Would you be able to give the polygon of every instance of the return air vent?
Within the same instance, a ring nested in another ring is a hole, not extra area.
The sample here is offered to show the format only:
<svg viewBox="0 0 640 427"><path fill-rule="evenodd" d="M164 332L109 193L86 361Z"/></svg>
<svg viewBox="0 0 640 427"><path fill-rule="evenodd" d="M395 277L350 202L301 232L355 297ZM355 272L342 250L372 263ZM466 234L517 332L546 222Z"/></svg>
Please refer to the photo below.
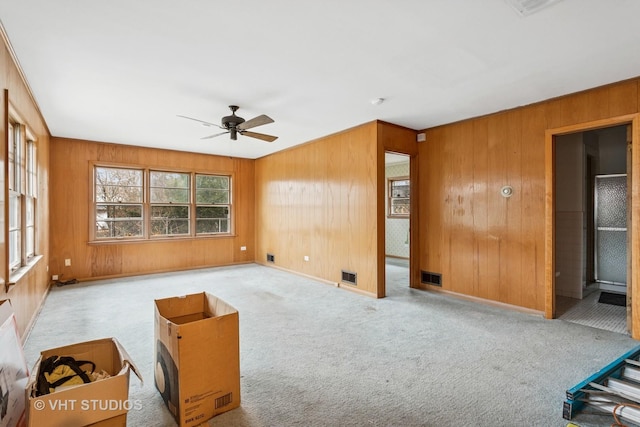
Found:
<svg viewBox="0 0 640 427"><path fill-rule="evenodd" d="M266 258L267 258L267 262L271 262L274 263L275 261L275 255L267 253Z"/></svg>
<svg viewBox="0 0 640 427"><path fill-rule="evenodd" d="M515 9L518 14L525 17L537 12L545 8L557 3L562 0L504 0Z"/></svg>
<svg viewBox="0 0 640 427"><path fill-rule="evenodd" d="M357 285L357 273L345 271L346 270L342 270L342 282L348 283L350 284Z"/></svg>
<svg viewBox="0 0 640 427"><path fill-rule="evenodd" d="M441 287L442 285L442 279L441 274L428 272L424 271L421 271L421 283L423 283Z"/></svg>

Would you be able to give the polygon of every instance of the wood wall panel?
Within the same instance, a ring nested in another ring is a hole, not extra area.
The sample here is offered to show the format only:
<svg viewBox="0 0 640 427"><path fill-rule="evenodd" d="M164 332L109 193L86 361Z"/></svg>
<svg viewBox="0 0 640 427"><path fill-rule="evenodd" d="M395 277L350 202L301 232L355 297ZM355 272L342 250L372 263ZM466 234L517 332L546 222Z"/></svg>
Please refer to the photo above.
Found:
<svg viewBox="0 0 640 427"><path fill-rule="evenodd" d="M475 142L472 147L473 161L472 169L473 197L472 223L473 237L473 262L472 267L473 277L470 285L471 289L470 293L483 298L488 298L489 284L491 275L488 266L489 243L488 234L489 223L488 208L488 193L485 189L489 176L488 164L489 160L488 141L488 127L489 121L485 119L473 122L473 137Z"/></svg>
<svg viewBox="0 0 640 427"><path fill-rule="evenodd" d="M61 275L64 280L75 278L79 280L123 276L252 262L255 254L255 223L254 160L232 158L62 138L53 138L51 154L51 196L57 201L51 214L51 226L56 238L52 240L50 247L51 261L51 274ZM201 172L233 174L233 194L234 236L199 239L181 239L130 243L89 243L89 235L93 223L90 215L92 193L92 162ZM67 258L71 259L71 267L65 267L63 261ZM241 251L240 246L247 246L247 251Z"/></svg>
<svg viewBox="0 0 640 427"><path fill-rule="evenodd" d="M422 190L419 216L421 253L420 269L443 273L443 290L545 312L545 243L545 133L547 129L571 126L601 120L604 127L610 118L638 112L638 80L634 79L547 101L536 104L426 130L426 142L418 144L420 166L419 181ZM499 195L502 185L512 185L514 195L507 199ZM468 195L472 195L471 204L467 204Z"/></svg>
<svg viewBox="0 0 640 427"><path fill-rule="evenodd" d="M322 279L346 287L351 285L341 283L341 269L357 272L357 286L353 289L377 296L378 285L377 170L377 124L373 122L256 160L257 250L257 261L266 265L266 252L275 255L275 266ZM304 255L309 256L309 261L304 261Z"/></svg>
<svg viewBox="0 0 640 427"><path fill-rule="evenodd" d="M27 331L34 319L47 292L49 283L47 270L49 262L48 252L49 238L49 154L50 134L46 124L26 85L10 51L4 30L0 28L0 37L3 41L0 48L0 86L8 91L8 101L31 131L36 140L37 148L38 186L36 227L37 253L42 256L6 291L4 284L0 287L0 299L9 299L15 311L19 330L24 340ZM2 145L0 149L0 170L4 170L6 165L6 127L3 118L0 130ZM1 211L5 213L6 188L7 182L4 174L1 176L2 187ZM0 259L6 260L8 248L3 236L0 240ZM10 280L6 273L6 267L2 267L2 280L6 282ZM7 226L3 214L0 222L3 228ZM5 117L5 110L1 116Z"/></svg>
<svg viewBox="0 0 640 427"><path fill-rule="evenodd" d="M522 290L523 306L536 309L544 304L544 287L538 285L544 282L544 233L540 232L544 229L545 209L544 150L541 146L540 136L541 130L546 128L545 108L541 103L528 108L521 116L522 128L522 240Z"/></svg>

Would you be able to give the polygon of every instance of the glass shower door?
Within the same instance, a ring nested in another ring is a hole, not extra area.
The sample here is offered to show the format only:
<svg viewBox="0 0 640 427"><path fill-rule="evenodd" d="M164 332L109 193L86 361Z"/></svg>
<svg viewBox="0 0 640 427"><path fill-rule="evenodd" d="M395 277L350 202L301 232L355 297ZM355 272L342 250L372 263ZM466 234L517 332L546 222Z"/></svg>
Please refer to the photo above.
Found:
<svg viewBox="0 0 640 427"><path fill-rule="evenodd" d="M613 285L621 292L626 292L627 274L627 181L626 174L617 174L613 175L599 175L595 177L595 199L595 278L597 282Z"/></svg>

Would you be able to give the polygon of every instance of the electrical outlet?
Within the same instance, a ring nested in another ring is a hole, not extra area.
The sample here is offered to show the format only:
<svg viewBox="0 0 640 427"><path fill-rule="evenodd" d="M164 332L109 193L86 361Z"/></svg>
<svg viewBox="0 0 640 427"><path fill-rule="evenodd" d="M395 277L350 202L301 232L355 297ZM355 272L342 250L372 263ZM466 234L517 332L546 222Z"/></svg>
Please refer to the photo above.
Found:
<svg viewBox="0 0 640 427"><path fill-rule="evenodd" d="M241 246L240 249L242 251L246 251L247 247L246 249L246 246Z"/></svg>
<svg viewBox="0 0 640 427"><path fill-rule="evenodd" d="M309 261L309 256L305 255L304 257L304 261Z"/></svg>
<svg viewBox="0 0 640 427"><path fill-rule="evenodd" d="M71 259L65 259L65 266L71 266Z"/></svg>
<svg viewBox="0 0 640 427"><path fill-rule="evenodd" d="M57 281L59 277L58 275L52 275L52 279L53 281Z"/></svg>

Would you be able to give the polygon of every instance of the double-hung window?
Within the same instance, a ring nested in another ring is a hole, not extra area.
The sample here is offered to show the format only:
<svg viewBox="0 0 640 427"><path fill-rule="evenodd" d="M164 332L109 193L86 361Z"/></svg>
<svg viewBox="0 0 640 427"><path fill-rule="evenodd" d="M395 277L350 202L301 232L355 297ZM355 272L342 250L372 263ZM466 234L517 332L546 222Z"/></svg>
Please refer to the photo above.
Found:
<svg viewBox="0 0 640 427"><path fill-rule="evenodd" d="M225 176L196 174L196 234L200 235L207 234L211 234L228 233L230 229L230 208L231 204L230 181L230 176Z"/></svg>
<svg viewBox="0 0 640 427"><path fill-rule="evenodd" d="M27 264L36 254L36 226L37 174L36 145L26 126L15 120L10 120L8 128L8 176L9 198L9 266L11 272Z"/></svg>
<svg viewBox="0 0 640 427"><path fill-rule="evenodd" d="M399 177L397 178L392 178L388 179L388 217L408 217L410 213L410 181L408 177Z"/></svg>
<svg viewBox="0 0 640 427"><path fill-rule="evenodd" d="M151 236L169 236L190 235L190 175L187 173L150 171L150 206Z"/></svg>
<svg viewBox="0 0 640 427"><path fill-rule="evenodd" d="M94 216L95 220L94 239L100 241L131 239L146 239L188 237L200 237L230 234L232 229L231 218L232 201L231 186L231 176L207 174L185 171L166 171L153 169L104 166L95 165L94 170Z"/></svg>
<svg viewBox="0 0 640 427"><path fill-rule="evenodd" d="M96 239L133 238L143 237L143 170L138 169L103 167L95 167L95 235Z"/></svg>

